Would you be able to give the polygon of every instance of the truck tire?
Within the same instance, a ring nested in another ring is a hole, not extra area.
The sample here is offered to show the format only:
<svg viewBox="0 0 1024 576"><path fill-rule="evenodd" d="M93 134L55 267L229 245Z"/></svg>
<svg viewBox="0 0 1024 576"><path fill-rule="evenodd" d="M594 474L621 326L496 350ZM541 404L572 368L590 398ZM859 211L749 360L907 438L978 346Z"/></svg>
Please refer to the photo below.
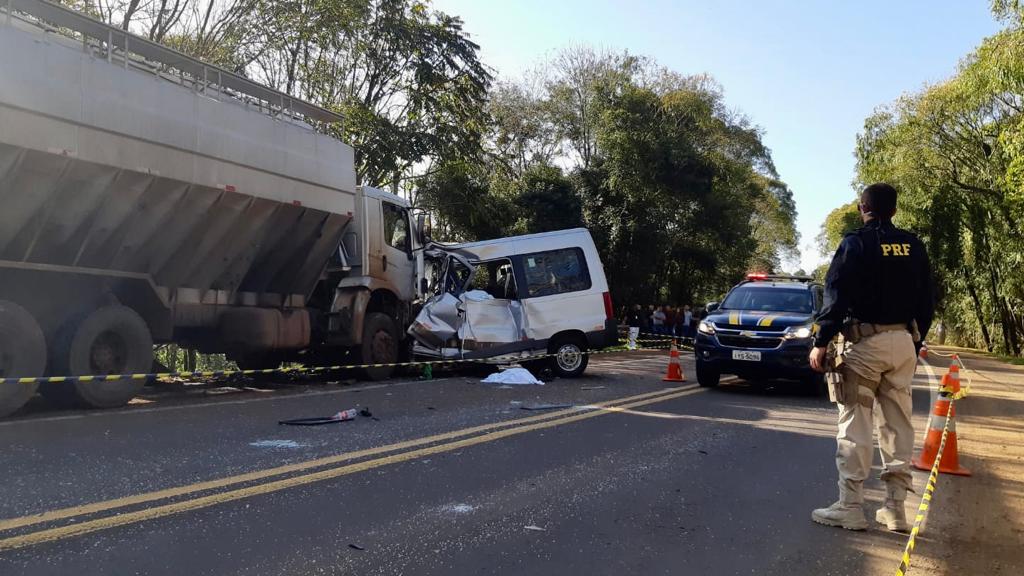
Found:
<svg viewBox="0 0 1024 576"><path fill-rule="evenodd" d="M32 315L22 307L9 301L0 300L0 378L41 376L46 366L46 349L45 338L41 329ZM0 417L11 414L23 406L35 393L39 383L1 383L0 388Z"/></svg>
<svg viewBox="0 0 1024 576"><path fill-rule="evenodd" d="M141 373L148 373L154 358L152 337L145 321L132 309L119 305L108 305L92 311L79 321L73 320L60 329L52 347L52 372L56 375L68 375L72 376ZM110 408L124 405L134 397L146 383L144 379L107 380L48 383L40 389L44 396L62 405L79 404L96 408Z"/></svg>
<svg viewBox="0 0 1024 576"><path fill-rule="evenodd" d="M557 337L549 347L549 353L554 355L551 359L551 369L556 376L563 378L576 378L583 374L588 364L589 357L585 340L579 337Z"/></svg>
<svg viewBox="0 0 1024 576"><path fill-rule="evenodd" d="M718 386L720 379L720 373L698 358L696 362L696 374L699 386L707 388L714 388Z"/></svg>
<svg viewBox="0 0 1024 576"><path fill-rule="evenodd" d="M399 340L394 322L390 317L382 313L368 313L365 319L361 345L356 348L357 364L393 364L398 362L399 348ZM367 379L375 381L389 378L395 370L394 365L361 369Z"/></svg>

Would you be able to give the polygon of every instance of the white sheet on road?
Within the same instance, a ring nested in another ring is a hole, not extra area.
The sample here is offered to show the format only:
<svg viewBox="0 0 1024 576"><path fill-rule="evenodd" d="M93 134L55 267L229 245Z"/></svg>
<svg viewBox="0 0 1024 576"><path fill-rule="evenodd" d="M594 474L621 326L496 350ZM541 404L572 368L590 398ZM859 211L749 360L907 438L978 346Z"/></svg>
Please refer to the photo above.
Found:
<svg viewBox="0 0 1024 576"><path fill-rule="evenodd" d="M519 367L507 369L490 375L482 381L483 383L498 384L533 385L544 385L544 383L535 378L527 369Z"/></svg>

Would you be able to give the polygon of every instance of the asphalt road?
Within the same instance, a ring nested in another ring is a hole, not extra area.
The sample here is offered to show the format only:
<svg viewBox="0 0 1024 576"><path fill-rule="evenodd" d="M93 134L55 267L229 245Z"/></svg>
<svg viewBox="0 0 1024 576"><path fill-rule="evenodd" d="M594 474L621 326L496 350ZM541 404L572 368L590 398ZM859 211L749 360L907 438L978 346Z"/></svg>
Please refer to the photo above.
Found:
<svg viewBox="0 0 1024 576"><path fill-rule="evenodd" d="M726 382L716 391L697 388L689 356L683 358L687 383L664 383L665 353L624 353L596 357L582 380L555 380L544 386L494 386L479 383L479 374L463 374L427 381L405 380L210 396L152 396L143 403L118 411L50 412L40 409L0 423L0 574L787 574L871 574L894 571L906 538L877 528L860 534L811 523L810 510L835 500L834 410L827 402L781 386ZM277 425L279 419L325 415L351 407L368 407L377 418L306 428ZM929 391L923 378L914 391L918 413L927 413ZM880 483L870 480L871 511L883 499ZM572 404L572 408L531 411L522 408L542 404Z"/></svg>

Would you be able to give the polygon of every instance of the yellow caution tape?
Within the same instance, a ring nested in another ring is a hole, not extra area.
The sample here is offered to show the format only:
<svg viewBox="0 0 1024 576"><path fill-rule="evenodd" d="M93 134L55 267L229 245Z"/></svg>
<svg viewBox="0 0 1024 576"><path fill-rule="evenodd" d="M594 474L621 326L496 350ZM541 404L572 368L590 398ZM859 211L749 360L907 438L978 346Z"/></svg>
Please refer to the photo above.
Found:
<svg viewBox="0 0 1024 576"><path fill-rule="evenodd" d="M124 380L151 380L176 377L195 378L209 378L239 375L282 374L308 374L349 369L431 366L437 365L471 363L486 363L494 360L486 358L479 359L454 359L388 363L340 365L309 367L235 370L198 371L96 375L35 377L10 377L0 379L0 384L15 383L24 384L70 382L89 382L99 380L107 381ZM624 352L657 351L666 350L667 342L659 346L649 346L632 350L622 346L618 346L597 351L585 351L581 353L591 356L604 354ZM555 357L558 354L545 354L521 359L525 361L529 361ZM678 348L687 348L685 345Z"/></svg>

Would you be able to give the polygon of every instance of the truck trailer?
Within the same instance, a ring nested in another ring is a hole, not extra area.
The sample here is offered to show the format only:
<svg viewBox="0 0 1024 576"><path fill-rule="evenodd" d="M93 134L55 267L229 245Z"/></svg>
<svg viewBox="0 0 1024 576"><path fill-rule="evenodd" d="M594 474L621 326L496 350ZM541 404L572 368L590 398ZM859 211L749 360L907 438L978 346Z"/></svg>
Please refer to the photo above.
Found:
<svg viewBox="0 0 1024 576"><path fill-rule="evenodd" d="M149 373L154 361L153 344L173 342L208 353L224 353L242 368L274 368L284 363L395 363L406 347L401 345L420 296L425 239L422 223L402 197L357 184L353 148L315 129L344 120L340 115L45 0L1 0L0 5L0 378ZM38 390L53 401L108 408L124 404L140 390L143 380L44 382ZM0 416L16 411L37 391L35 383L0 384ZM368 370L371 379L388 377L391 367Z"/></svg>

